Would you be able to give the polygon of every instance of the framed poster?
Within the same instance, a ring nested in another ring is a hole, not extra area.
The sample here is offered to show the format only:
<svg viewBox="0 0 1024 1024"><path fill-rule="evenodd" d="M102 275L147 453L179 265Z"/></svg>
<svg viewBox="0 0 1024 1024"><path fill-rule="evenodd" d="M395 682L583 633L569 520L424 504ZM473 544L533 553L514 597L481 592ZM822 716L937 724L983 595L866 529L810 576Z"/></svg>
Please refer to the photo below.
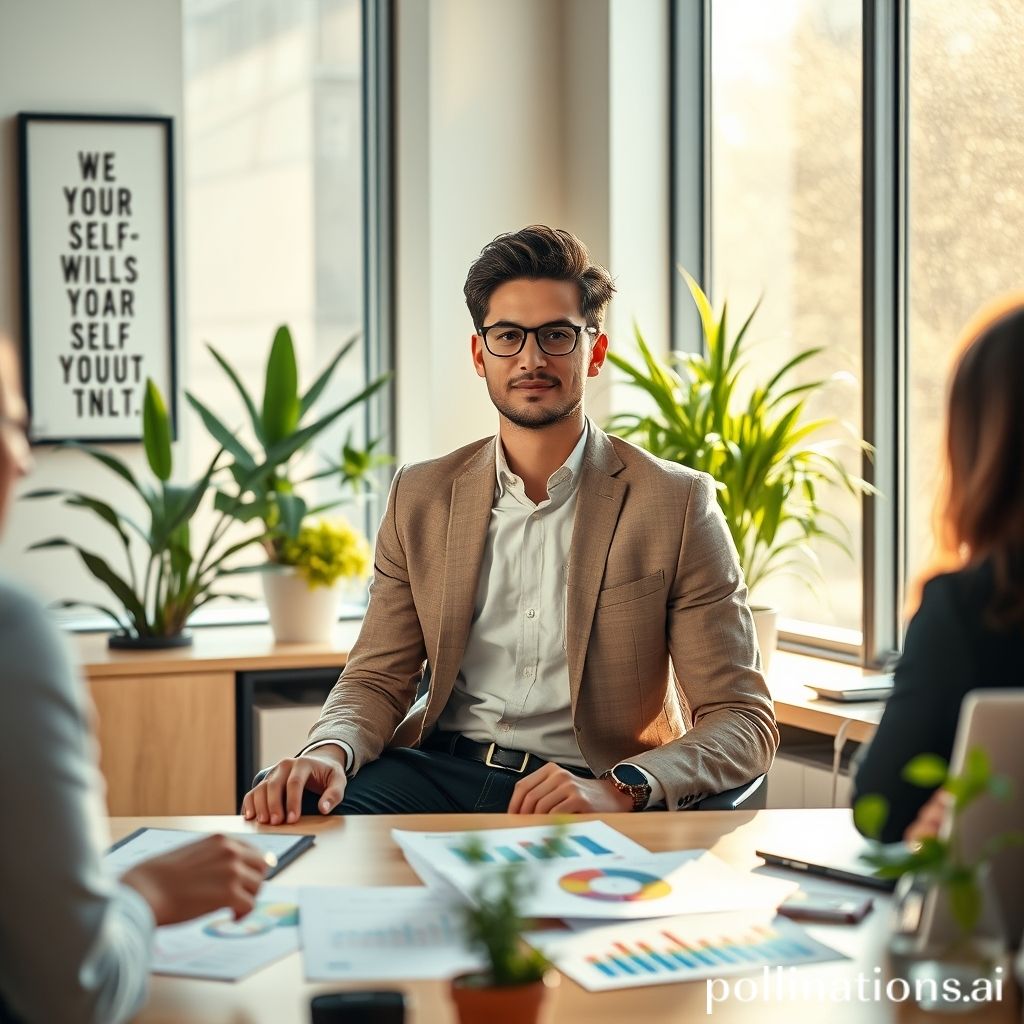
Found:
<svg viewBox="0 0 1024 1024"><path fill-rule="evenodd" d="M176 423L175 364L175 278L172 119L163 117L19 113L23 364L33 443L80 441L131 441L140 440L142 404L147 377L153 378L168 404L173 427Z"/></svg>

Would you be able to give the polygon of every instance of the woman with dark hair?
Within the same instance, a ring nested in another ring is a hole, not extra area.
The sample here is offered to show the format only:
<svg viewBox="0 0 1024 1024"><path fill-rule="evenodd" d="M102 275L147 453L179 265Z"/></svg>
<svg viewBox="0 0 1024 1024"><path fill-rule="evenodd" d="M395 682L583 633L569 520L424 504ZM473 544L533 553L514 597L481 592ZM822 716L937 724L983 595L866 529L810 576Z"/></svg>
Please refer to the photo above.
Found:
<svg viewBox="0 0 1024 1024"><path fill-rule="evenodd" d="M902 769L916 754L931 753L950 759L962 701L968 692L979 687L1024 687L1024 292L985 307L966 327L949 389L943 485L936 511L937 556L915 598L917 607L907 631L903 654L896 669L894 690L873 740L857 771L854 796L871 793L885 796L891 806L882 837L886 842L934 834L941 819L943 793L930 793L903 780Z"/></svg>
<svg viewBox="0 0 1024 1024"><path fill-rule="evenodd" d="M145 996L154 927L184 921L227 906L239 917L251 910L267 866L258 850L246 843L216 835L139 864L116 880L102 864L106 825L88 698L71 665L62 638L36 600L0 576L0 788L0 820L4 829L0 850L0 1023L116 1024L135 1014ZM0 531L17 482L30 468L26 415L14 347L0 333Z"/></svg>

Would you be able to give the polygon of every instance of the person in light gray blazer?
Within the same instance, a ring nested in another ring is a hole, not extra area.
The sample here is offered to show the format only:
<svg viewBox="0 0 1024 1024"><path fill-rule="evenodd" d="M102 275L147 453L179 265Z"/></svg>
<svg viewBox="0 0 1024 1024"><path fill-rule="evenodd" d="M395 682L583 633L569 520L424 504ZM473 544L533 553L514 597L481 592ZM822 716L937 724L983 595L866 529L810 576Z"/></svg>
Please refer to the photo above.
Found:
<svg viewBox="0 0 1024 1024"><path fill-rule="evenodd" d="M154 927L186 920L228 905L239 917L251 910L266 867L256 849L218 835L138 865L118 880L106 872L101 855L109 842L88 697L71 664L62 638L39 603L21 588L0 578L0 823L0 1022L67 1024L86 1022L116 1024L131 1017L144 1001ZM13 346L0 335L0 532L17 482L29 467L25 412Z"/></svg>

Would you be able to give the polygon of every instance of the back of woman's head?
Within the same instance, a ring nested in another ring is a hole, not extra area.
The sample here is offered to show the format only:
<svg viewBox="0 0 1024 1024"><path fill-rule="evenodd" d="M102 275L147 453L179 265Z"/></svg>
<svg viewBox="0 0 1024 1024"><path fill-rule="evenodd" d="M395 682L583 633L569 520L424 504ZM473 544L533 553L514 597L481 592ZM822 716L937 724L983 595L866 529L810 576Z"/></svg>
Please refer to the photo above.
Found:
<svg viewBox="0 0 1024 1024"><path fill-rule="evenodd" d="M995 575L996 591L989 615L994 624L1024 623L1024 294L1012 295L982 309L965 328L950 386L947 418L945 487L938 509L938 542L947 563L973 564L991 561Z"/></svg>

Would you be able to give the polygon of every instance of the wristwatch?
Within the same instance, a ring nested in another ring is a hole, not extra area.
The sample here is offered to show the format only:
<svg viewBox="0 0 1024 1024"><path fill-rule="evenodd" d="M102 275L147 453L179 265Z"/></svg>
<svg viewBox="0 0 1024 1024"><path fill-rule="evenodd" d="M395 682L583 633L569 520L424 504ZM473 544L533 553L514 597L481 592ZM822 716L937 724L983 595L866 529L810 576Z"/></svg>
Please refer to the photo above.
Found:
<svg viewBox="0 0 1024 1024"><path fill-rule="evenodd" d="M642 811L647 807L652 791L651 786L643 772L632 764L619 764L604 773L601 778L612 782L616 789L630 797L632 801L632 811Z"/></svg>

